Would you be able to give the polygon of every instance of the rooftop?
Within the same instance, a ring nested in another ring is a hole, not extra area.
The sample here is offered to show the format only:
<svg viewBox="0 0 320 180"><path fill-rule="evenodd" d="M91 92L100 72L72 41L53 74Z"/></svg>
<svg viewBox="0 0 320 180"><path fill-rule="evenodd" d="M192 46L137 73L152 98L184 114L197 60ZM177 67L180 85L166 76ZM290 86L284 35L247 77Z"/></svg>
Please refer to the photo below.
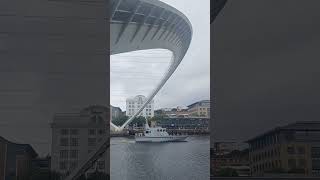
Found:
<svg viewBox="0 0 320 180"><path fill-rule="evenodd" d="M194 103L187 106L188 108L195 105L199 103L210 103L210 100L201 100L203 101L199 101Z"/></svg>
<svg viewBox="0 0 320 180"><path fill-rule="evenodd" d="M251 142L255 140L265 136L268 135L283 131L320 131L320 121L297 121L299 122L292 123L284 126L280 126L265 132L266 133L264 133L246 141L247 142Z"/></svg>
<svg viewBox="0 0 320 180"><path fill-rule="evenodd" d="M6 143L7 144L15 145L16 146L24 150L22 151L25 152L30 152L28 153L32 154L33 157L37 157L38 155L31 145L29 144L24 144L12 142L6 139L1 136L0 137L0 141L2 141Z"/></svg>

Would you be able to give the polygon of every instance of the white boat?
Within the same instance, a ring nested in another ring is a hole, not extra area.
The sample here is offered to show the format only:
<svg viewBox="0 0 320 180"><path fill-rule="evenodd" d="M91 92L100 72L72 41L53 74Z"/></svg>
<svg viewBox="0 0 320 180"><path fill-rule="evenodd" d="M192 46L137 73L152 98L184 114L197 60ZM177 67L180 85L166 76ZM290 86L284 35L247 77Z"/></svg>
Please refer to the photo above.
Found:
<svg viewBox="0 0 320 180"><path fill-rule="evenodd" d="M145 126L144 132L136 134L135 139L136 142L177 142L186 141L186 138L189 136L175 135L169 135L165 128L157 127L149 127L147 123Z"/></svg>

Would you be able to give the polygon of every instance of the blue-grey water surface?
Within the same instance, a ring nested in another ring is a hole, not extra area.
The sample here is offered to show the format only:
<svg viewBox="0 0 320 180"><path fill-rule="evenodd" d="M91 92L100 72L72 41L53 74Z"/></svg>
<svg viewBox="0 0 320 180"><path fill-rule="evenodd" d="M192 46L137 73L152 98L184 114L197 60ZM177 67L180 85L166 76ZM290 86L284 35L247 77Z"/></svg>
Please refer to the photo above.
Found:
<svg viewBox="0 0 320 180"><path fill-rule="evenodd" d="M194 136L188 137L187 142L155 143L135 143L133 138L116 137L111 139L111 152L110 150L111 159L110 163L111 167L111 180L209 180L209 158L210 154L209 151L210 145L209 136Z"/></svg>

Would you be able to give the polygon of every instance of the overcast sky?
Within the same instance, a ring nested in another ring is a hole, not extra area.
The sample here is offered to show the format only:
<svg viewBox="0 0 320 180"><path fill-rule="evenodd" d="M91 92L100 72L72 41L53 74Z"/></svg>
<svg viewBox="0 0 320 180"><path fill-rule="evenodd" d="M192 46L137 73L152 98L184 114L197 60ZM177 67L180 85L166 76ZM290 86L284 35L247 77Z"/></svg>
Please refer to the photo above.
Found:
<svg viewBox="0 0 320 180"><path fill-rule="evenodd" d="M298 0L240 0L229 0L224 8L211 26L214 45L211 54L213 58L216 93L216 120L214 124L214 133L216 139L228 139L245 140L280 125L284 125L298 121L320 121L320 84L319 55L320 29L320 1L312 0L305 2Z"/></svg>
<svg viewBox="0 0 320 180"><path fill-rule="evenodd" d="M155 105L156 109L166 107L186 106L196 101L210 98L210 28L210 4L210 0L202 0L202 3L190 0L161 0L174 7L187 16L191 23L193 28L193 38L189 49L185 57L175 72L155 97ZM125 53L111 56L111 104L125 110L125 102L126 98L135 96L139 94L147 96L151 93L152 89L156 87L167 68L172 55L170 51L162 49L147 50Z"/></svg>

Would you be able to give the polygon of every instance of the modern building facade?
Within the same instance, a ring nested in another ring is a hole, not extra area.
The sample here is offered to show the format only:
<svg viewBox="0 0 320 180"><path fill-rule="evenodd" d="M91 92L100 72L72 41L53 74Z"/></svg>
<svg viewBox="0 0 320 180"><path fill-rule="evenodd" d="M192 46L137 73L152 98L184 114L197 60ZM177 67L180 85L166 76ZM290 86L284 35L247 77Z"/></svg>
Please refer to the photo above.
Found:
<svg viewBox="0 0 320 180"><path fill-rule="evenodd" d="M52 152L51 169L64 175L68 175L70 173L89 157L90 153L94 153L98 145L102 143L103 138L107 135L106 132L109 122L109 109L103 106L94 105L83 109L79 112L73 113L59 113L55 114L52 125ZM87 173L90 173L96 170L104 172L108 172L108 160L106 155L103 155L92 167Z"/></svg>
<svg viewBox="0 0 320 180"><path fill-rule="evenodd" d="M146 97L142 95L139 95L133 98L127 98L126 101L126 115L130 117L134 115L142 106L147 100L147 98ZM153 100L149 102L144 109L140 112L139 116L148 117L153 117L154 115L154 100Z"/></svg>
<svg viewBox="0 0 320 180"><path fill-rule="evenodd" d="M210 100L201 100L203 101L196 102L188 106L187 105L188 109L189 117L195 117L193 116L199 117L203 117L210 118Z"/></svg>
<svg viewBox="0 0 320 180"><path fill-rule="evenodd" d="M20 144L11 142L7 140L2 137L0 137L0 180L13 180L28 179L28 176L31 169L32 160L37 157L37 154L33 148L28 144Z"/></svg>
<svg viewBox="0 0 320 180"><path fill-rule="evenodd" d="M288 174L293 174L296 176L320 176L320 122L313 121L311 122L299 122L276 128L269 131L263 134L246 141L250 144L249 152L249 156L252 173L253 176L266 176L266 175L283 173Z"/></svg>

